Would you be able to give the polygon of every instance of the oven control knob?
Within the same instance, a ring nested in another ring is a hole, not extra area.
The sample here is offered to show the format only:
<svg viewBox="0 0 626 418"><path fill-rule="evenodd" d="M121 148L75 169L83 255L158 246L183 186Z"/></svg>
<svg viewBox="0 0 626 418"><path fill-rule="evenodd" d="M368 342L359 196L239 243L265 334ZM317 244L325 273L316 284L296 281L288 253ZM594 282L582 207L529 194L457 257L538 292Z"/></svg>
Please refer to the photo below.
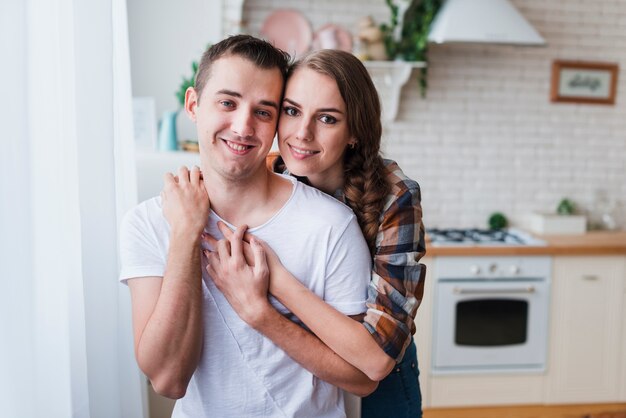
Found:
<svg viewBox="0 0 626 418"><path fill-rule="evenodd" d="M490 273L496 273L498 267L497 264L493 263L491 264L490 264L488 268Z"/></svg>
<svg viewBox="0 0 626 418"><path fill-rule="evenodd" d="M511 265L509 270L512 275L516 275L520 273L520 267L516 265Z"/></svg>
<svg viewBox="0 0 626 418"><path fill-rule="evenodd" d="M470 270L471 274L475 275L479 275L481 272L480 266L476 265L472 265L470 268Z"/></svg>

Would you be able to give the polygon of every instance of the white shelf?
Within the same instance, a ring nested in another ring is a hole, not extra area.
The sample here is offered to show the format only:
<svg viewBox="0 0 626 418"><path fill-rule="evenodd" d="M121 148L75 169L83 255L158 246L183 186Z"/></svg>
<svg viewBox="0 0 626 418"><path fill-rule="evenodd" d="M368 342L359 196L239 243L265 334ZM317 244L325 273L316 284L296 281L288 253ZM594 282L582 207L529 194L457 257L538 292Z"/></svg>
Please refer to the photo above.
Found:
<svg viewBox="0 0 626 418"><path fill-rule="evenodd" d="M395 120L397 116L402 88L409 79L414 68L426 68L426 62L390 61L364 61L363 63L368 70L377 89L383 109L383 122L387 123Z"/></svg>

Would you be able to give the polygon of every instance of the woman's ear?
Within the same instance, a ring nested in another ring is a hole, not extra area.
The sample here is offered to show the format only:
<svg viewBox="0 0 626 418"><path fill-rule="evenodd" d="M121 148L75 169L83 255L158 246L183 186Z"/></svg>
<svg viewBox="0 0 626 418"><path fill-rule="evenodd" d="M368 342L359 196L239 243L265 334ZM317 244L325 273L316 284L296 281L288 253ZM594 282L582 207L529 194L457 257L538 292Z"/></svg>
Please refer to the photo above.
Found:
<svg viewBox="0 0 626 418"><path fill-rule="evenodd" d="M189 87L185 93L185 103L184 107L185 111L190 119L194 122L196 122L196 110L198 103L198 99L199 99L198 95L196 91L193 87Z"/></svg>
<svg viewBox="0 0 626 418"><path fill-rule="evenodd" d="M351 149L354 149L358 143L356 139L355 138L351 138L348 143L348 147Z"/></svg>

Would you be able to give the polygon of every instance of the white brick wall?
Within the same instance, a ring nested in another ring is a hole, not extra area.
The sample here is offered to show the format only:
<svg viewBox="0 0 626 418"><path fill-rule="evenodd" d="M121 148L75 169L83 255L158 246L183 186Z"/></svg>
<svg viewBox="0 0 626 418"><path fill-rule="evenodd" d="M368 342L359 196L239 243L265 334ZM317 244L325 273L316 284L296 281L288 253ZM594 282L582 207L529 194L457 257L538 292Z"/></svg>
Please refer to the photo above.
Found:
<svg viewBox="0 0 626 418"><path fill-rule="evenodd" d="M522 225L527 214L534 210L552 211L562 197L570 197L584 210L594 212L594 196L602 191L621 203L621 225L626 228L626 0L512 0L516 6L547 40L548 47L523 47L484 45L432 45L430 51L428 96L424 99L420 97L416 70L403 92L397 120L385 128L384 149L386 156L397 160L407 174L419 181L422 187L426 226L485 226L488 215L496 210L504 212L515 224ZM551 64L554 59L618 62L620 67L616 106L553 104L549 101ZM265 18L276 8L298 9L307 16L315 29L328 22L340 24L353 32L359 17L370 14L380 22L388 19L389 14L383 0L270 0L247 0L243 9L243 31L256 34ZM232 33L224 22L225 34Z"/></svg>

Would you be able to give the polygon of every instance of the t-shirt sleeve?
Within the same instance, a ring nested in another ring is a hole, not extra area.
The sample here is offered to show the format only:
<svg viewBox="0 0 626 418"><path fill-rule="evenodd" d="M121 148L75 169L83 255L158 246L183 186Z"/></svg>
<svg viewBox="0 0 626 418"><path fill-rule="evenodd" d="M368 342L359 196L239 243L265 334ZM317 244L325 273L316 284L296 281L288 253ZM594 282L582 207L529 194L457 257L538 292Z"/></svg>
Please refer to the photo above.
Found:
<svg viewBox="0 0 626 418"><path fill-rule="evenodd" d="M145 204L136 207L127 213L122 222L120 230L120 263L121 267L119 279L125 285L128 279L140 277L162 277L164 274L166 261L165 254L162 250L158 237L159 235L157 229L148 216L148 212Z"/></svg>
<svg viewBox="0 0 626 418"><path fill-rule="evenodd" d="M324 301L346 315L354 315L363 313L366 309L367 287L370 280L371 262L370 253L355 216L351 215L349 220L329 252L329 257L327 262Z"/></svg>

